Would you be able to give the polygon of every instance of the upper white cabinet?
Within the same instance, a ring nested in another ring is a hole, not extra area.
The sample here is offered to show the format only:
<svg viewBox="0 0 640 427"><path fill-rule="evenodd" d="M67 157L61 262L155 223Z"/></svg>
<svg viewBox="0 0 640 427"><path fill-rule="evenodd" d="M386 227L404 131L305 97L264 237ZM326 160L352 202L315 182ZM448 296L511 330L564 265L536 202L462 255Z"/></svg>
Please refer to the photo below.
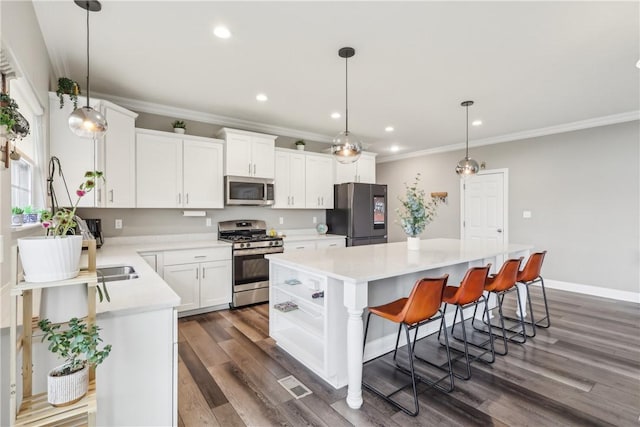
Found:
<svg viewBox="0 0 640 427"><path fill-rule="evenodd" d="M64 185L64 181L56 171L53 182L58 204L62 206L69 206L76 201L75 190L82 181L86 171L99 170L104 172L105 184L98 180L96 190L80 198L79 207L135 207L135 195L134 181L135 173L135 120L137 114L107 101L95 99L91 99L91 106L105 115L109 126L106 135L101 139L96 140L77 136L69 128L68 119L74 108L73 104L66 96L64 107L60 109L57 94L49 92L50 134L50 155L58 158L69 190L70 200ZM86 97L78 97L78 107L86 105Z"/></svg>
<svg viewBox="0 0 640 427"><path fill-rule="evenodd" d="M348 182L376 183L375 159L376 153L363 152L357 162L346 164L336 162L335 173L335 183L338 184Z"/></svg>
<svg viewBox="0 0 640 427"><path fill-rule="evenodd" d="M65 179L63 180L57 168L53 177L53 184L58 206L70 207L76 200L75 190L84 180L85 171L95 170L97 165L97 148L94 140L77 136L69 128L68 119L74 108L73 103L65 96L64 108L60 109L58 96L50 91L49 96L49 110L50 120L49 125L50 147L50 156L58 158ZM102 189L98 188L80 199L78 207L91 207L100 206L102 198ZM78 97L78 107L86 105L86 97ZM97 100L92 100L92 107L96 106ZM66 179L68 189L68 194L64 183Z"/></svg>
<svg viewBox="0 0 640 427"><path fill-rule="evenodd" d="M102 139L98 141L98 168L103 170L106 178L104 182L100 206L118 208L135 208L135 121L137 114L106 101L100 101L99 108L109 124L108 131Z"/></svg>
<svg viewBox="0 0 640 427"><path fill-rule="evenodd" d="M225 139L225 175L265 178L275 178L275 172L274 168L275 160L275 142L276 136L269 135L246 131L227 128L223 128L218 132L217 136Z"/></svg>
<svg viewBox="0 0 640 427"><path fill-rule="evenodd" d="M223 208L223 141L214 139L191 136L141 129L136 129L136 179L137 207L158 208Z"/></svg>
<svg viewBox="0 0 640 427"><path fill-rule="evenodd" d="M308 153L305 155L306 197L305 195L306 204L306 208L315 209L331 209L334 207L333 198L333 171L335 160L330 156L322 154Z"/></svg>
<svg viewBox="0 0 640 427"><path fill-rule="evenodd" d="M289 209L294 208L306 208L306 203L305 197L306 191L305 184L306 156L301 151L282 149L278 148L275 152L275 201L273 208L281 209L285 208Z"/></svg>

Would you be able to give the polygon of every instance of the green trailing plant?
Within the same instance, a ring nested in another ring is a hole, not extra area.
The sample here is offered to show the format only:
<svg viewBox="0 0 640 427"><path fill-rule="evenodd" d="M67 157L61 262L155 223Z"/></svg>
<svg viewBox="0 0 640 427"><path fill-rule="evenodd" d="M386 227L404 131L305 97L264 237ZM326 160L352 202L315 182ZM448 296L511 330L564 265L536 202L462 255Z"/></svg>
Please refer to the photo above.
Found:
<svg viewBox="0 0 640 427"><path fill-rule="evenodd" d="M180 120L177 120L173 122L172 125L173 128L179 128L186 129L186 125L185 122Z"/></svg>
<svg viewBox="0 0 640 427"><path fill-rule="evenodd" d="M59 98L60 104L60 108L62 109L64 105L64 96L67 95L73 103L75 109L77 109L78 97L80 93L80 88L77 82L65 77L63 77L58 79L58 87L56 93Z"/></svg>
<svg viewBox="0 0 640 427"><path fill-rule="evenodd" d="M99 349L99 345L102 340L99 335L100 328L94 324L89 327L84 321L77 318L72 318L68 324L68 329L61 330L62 324L53 324L47 319L43 319L38 322L38 326L44 333L42 341L49 341L48 350L65 360L64 364L60 369L53 373L54 376L61 376L68 375L81 369L87 366L96 366L100 364L107 358L110 353L112 346L108 344Z"/></svg>
<svg viewBox="0 0 640 427"><path fill-rule="evenodd" d="M5 93L0 93L0 125L5 125L8 131L12 131L14 126L19 118L18 113L18 105L15 100Z"/></svg>

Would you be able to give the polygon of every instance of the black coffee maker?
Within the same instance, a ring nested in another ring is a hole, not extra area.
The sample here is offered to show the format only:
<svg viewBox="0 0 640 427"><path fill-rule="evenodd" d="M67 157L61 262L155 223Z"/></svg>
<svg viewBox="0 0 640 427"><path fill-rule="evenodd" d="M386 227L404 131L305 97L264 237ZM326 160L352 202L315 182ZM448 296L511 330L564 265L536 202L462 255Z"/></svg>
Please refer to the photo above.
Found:
<svg viewBox="0 0 640 427"><path fill-rule="evenodd" d="M85 221L90 232L95 237L96 243L96 247L99 248L103 245L104 241L102 231L101 219L86 219Z"/></svg>

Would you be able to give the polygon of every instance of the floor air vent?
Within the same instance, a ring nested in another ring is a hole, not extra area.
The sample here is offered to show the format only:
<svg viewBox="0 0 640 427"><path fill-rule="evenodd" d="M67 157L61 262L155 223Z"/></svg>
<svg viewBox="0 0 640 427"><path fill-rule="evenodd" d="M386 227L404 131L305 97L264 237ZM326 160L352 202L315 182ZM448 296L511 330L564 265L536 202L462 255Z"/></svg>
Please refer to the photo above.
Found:
<svg viewBox="0 0 640 427"><path fill-rule="evenodd" d="M278 380L278 381L291 395L297 399L299 399L308 395L312 394L312 392L296 378L292 375Z"/></svg>

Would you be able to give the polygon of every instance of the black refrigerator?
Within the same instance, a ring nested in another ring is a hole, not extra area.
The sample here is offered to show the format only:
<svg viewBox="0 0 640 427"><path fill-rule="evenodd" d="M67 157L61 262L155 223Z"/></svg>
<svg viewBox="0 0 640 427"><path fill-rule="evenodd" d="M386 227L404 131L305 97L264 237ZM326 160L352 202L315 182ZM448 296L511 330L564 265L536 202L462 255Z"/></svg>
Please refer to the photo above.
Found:
<svg viewBox="0 0 640 427"><path fill-rule="evenodd" d="M346 246L355 246L382 243L387 243L387 186L378 184L353 183L334 184L334 209L326 210L326 220L329 232L333 234L346 235Z"/></svg>

